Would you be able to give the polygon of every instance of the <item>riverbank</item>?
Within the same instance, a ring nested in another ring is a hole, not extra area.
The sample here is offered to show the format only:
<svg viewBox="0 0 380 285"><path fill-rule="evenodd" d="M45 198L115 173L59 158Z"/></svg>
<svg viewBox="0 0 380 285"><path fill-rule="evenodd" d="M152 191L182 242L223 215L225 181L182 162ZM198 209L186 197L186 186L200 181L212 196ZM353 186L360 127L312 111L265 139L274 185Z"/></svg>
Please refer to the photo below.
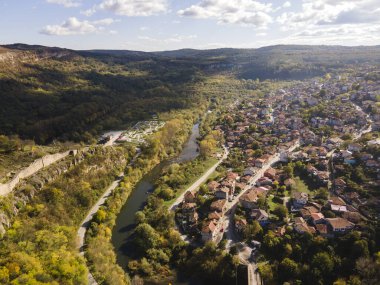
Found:
<svg viewBox="0 0 380 285"><path fill-rule="evenodd" d="M136 226L135 219L135 214L140 210L142 210L147 201L149 196L153 193L156 181L162 174L163 169L173 163L184 163L189 162L198 156L197 140L199 136L199 123L193 125L190 135L181 152L176 158L166 161L164 161L158 164L143 176L141 180L135 185L133 192L120 211L116 219L112 234L112 243L115 248L117 257L117 263L123 268L127 269L129 257L134 254L134 246L129 241L130 238Z"/></svg>
<svg viewBox="0 0 380 285"><path fill-rule="evenodd" d="M206 160L205 169L207 169L207 171L201 176L194 177L193 181L190 183L184 186L181 190L177 191L176 197L170 200L165 202L165 204L169 206L169 210L175 210L176 207L183 201L185 193L189 191L194 191L200 187L215 171L218 166L227 158L229 152L227 148L224 148L224 152L221 158L218 160L212 157Z"/></svg>
<svg viewBox="0 0 380 285"><path fill-rule="evenodd" d="M202 107L197 111L190 109L169 113L172 119L168 118L164 127L154 134L149 137L147 145L141 146L142 153L133 166L127 167L125 175L119 186L115 189L105 203L94 216L90 228L87 232L86 240L88 245L86 255L91 271L98 283L111 284L130 284L129 278L125 271L126 267L121 266L118 262L116 247L112 242L115 238L115 231L121 212L129 201L134 201L133 197L136 192L135 187L146 174L157 168L161 161L177 152L180 146L184 145L194 121L202 111ZM128 218L134 221L135 211L129 214ZM149 193L145 190L144 195ZM139 203L133 203L135 206Z"/></svg>

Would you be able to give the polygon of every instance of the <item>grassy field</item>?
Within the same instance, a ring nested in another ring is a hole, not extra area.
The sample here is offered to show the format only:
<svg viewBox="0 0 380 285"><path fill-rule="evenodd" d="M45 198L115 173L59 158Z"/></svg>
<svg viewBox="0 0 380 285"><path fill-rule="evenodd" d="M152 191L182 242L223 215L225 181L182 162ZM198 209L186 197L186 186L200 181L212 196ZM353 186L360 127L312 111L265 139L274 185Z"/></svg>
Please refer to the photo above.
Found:
<svg viewBox="0 0 380 285"><path fill-rule="evenodd" d="M172 199L164 202L164 204L168 206L172 204L179 196L195 182L207 171L215 164L218 162L218 159L214 158L215 157L211 157L203 161L202 162L202 166L204 170L200 175L196 175L193 177L192 178L189 183L186 184L177 189L176 194L175 192L175 197ZM210 176L211 177L216 177L218 173L217 174L215 170Z"/></svg>
<svg viewBox="0 0 380 285"><path fill-rule="evenodd" d="M293 191L298 192L304 192L310 195L312 194L312 193L309 188L301 178L297 176L298 177L294 177L295 184L293 188Z"/></svg>

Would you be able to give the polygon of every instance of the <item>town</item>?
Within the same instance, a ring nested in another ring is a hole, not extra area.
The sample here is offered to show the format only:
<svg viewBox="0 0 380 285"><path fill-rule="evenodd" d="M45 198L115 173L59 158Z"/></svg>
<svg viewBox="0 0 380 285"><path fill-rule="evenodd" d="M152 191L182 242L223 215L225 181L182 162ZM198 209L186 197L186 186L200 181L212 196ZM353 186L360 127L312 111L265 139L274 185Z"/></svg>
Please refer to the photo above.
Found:
<svg viewBox="0 0 380 285"><path fill-rule="evenodd" d="M380 85L373 83L369 78L370 70L364 69L351 74L333 76L329 74L321 80L311 80L294 84L290 87L266 94L263 98L246 98L236 104L235 108L231 108L214 129L223 132L230 154L224 163L225 175L212 178L197 191L190 191L185 194L183 201L176 210L176 220L181 229L193 243L220 242L225 238L227 246L242 242L252 252L248 259L253 260L263 240L263 232L283 237L287 232L292 231L300 235L307 234L330 238L343 235L355 229L359 231L365 227L366 221L379 219L379 199L376 192L380 189L380 161L379 144L380 117L376 103L380 95Z"/></svg>

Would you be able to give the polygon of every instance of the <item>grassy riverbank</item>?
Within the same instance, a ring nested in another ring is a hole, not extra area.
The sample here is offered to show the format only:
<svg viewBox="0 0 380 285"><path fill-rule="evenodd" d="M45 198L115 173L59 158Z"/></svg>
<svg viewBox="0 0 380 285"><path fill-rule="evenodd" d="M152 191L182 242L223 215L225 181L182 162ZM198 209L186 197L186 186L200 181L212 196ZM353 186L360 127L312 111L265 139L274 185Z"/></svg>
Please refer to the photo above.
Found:
<svg viewBox="0 0 380 285"><path fill-rule="evenodd" d="M177 146L182 146L186 140L194 123L204 109L202 107L197 110L190 109L164 114L160 117L166 119L165 126L149 138L148 145L142 148L142 153L132 166L127 167L124 179L112 194L103 207L98 211L93 220L86 237L87 245L86 256L89 262L91 271L98 282L102 284L130 284L130 279L124 271L116 262L116 256L114 248L111 242L112 229L115 224L116 218L122 207L128 199L135 186L141 179L148 172L161 161L178 153L181 149Z"/></svg>
<svg viewBox="0 0 380 285"><path fill-rule="evenodd" d="M164 202L164 205L169 206L187 189L194 183L206 172L214 165L219 161L213 157L209 157L205 159L198 158L191 162L186 163L177 170L177 172L182 172L186 173L185 180L181 182L186 184L179 185L175 190L173 198Z"/></svg>

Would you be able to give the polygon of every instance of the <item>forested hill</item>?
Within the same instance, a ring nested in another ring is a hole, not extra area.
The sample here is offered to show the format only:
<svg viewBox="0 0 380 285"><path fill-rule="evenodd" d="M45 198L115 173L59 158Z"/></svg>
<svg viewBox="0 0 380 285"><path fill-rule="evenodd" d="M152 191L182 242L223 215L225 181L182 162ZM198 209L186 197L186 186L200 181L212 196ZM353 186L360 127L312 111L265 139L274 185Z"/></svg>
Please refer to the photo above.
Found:
<svg viewBox="0 0 380 285"><path fill-rule="evenodd" d="M277 45L253 49L240 49L226 48L205 50L187 49L149 53L134 52L128 51L97 51L98 53L119 56L123 55L126 56L137 55L141 57L149 54L153 54L161 57L191 62L198 67L207 72L230 72L241 78L250 79L300 79L311 76L320 75L332 70L344 67L349 64L362 64L366 63L375 64L380 64L380 46L363 46L357 47L335 46Z"/></svg>
<svg viewBox="0 0 380 285"><path fill-rule="evenodd" d="M63 49L21 45L1 46L0 56L0 133L8 135L17 134L24 138L31 138L40 143L46 143L56 139L81 141L90 140L104 130L118 128L128 123L150 117L153 113L165 111L175 108L184 108L197 103L188 86L201 79L196 68L189 64L178 63L156 56L142 57L122 57L94 55L84 52L79 52Z"/></svg>
<svg viewBox="0 0 380 285"><path fill-rule="evenodd" d="M24 138L30 138L39 143L47 143L55 139L81 141L91 140L104 130L117 128L134 121L150 117L152 113L165 111L175 108L185 108L202 100L193 88L194 84L213 74L226 73L239 78L252 79L298 79L318 75L348 65L371 63L380 64L380 47L298 46L275 46L256 49L230 49L196 50L188 49L153 53L134 51L112 50L76 51L65 49L15 44L0 47L0 134L12 135L16 134Z"/></svg>

